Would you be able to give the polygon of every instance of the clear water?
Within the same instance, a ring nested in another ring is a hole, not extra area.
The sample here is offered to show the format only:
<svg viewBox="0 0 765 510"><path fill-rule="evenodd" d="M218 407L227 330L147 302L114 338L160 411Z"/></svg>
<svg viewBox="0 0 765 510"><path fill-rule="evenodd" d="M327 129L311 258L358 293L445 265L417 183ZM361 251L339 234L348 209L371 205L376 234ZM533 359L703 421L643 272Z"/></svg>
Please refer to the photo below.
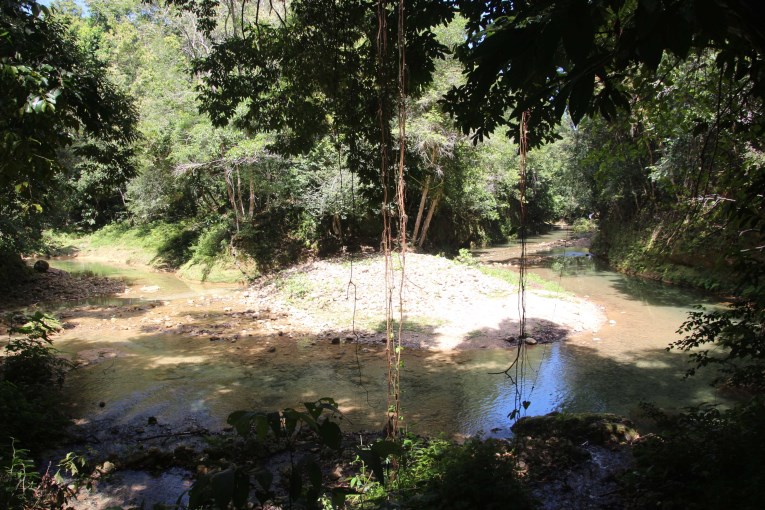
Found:
<svg viewBox="0 0 765 510"><path fill-rule="evenodd" d="M704 378L682 379L687 366L685 354L664 350L695 303L717 304L711 299L679 289L628 278L598 266L583 247L574 247L548 254L533 271L549 279L557 279L565 289L588 297L605 308L609 321L599 332L584 331L559 344L527 346L523 375L510 371L511 378L497 373L509 367L515 356L515 350L481 350L444 353L405 351L402 377L404 421L411 431L422 433L510 435L508 414L517 406L516 397L531 402L524 415L545 414L553 410L614 412L638 419L639 402L649 401L672 409L708 401L724 402ZM235 344L171 335L137 336L128 331L105 339L96 332L86 336L75 331L63 339L57 347L71 355L87 350L118 351L119 355L71 372L67 385L74 413L83 423L142 424L150 415L167 424L197 424L211 428L223 426L228 413L238 409L273 410L326 396L335 397L345 414L345 430L382 429L386 406L386 368L384 352L378 347L316 343L296 330L297 341L278 338L241 340ZM184 282L167 273L146 273L101 265L106 275L117 274L138 285L159 285L164 299L180 299L196 294L221 290ZM485 260L509 260L517 247L509 246L480 251L477 256ZM544 242L567 235L559 230L537 240ZM98 271L98 267L83 265L83 270Z"/></svg>

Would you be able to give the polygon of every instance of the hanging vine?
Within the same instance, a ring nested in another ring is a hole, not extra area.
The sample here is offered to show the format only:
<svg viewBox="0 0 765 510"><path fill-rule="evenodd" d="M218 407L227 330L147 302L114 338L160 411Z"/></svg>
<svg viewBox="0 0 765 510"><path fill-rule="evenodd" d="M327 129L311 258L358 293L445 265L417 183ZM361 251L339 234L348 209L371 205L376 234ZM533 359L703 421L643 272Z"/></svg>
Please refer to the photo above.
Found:
<svg viewBox="0 0 765 510"><path fill-rule="evenodd" d="M398 104L399 156L396 174L396 187L397 207L399 215L399 227L398 231L401 267L401 273L399 287L399 314L398 329L394 349L394 357L395 367L393 371L394 378L393 391L393 434L397 433L399 428L399 421L402 417L400 413L400 376L402 348L402 338L404 318L404 300L407 241L406 234L407 230L405 170L406 118L406 57L405 18L405 0L399 0L398 7L398 24L397 28L398 46Z"/></svg>
<svg viewBox="0 0 765 510"><path fill-rule="evenodd" d="M519 237L521 250L519 265L518 309L519 317L519 328L517 346L515 357L509 367L500 373L506 375L511 381L515 388L514 401L514 408L508 415L511 420L517 420L530 405L529 397L526 393L525 375L527 363L526 338L526 290L527 268L527 229L526 206L527 162L528 140L528 112L523 112L521 119L519 133L519 153L520 157L519 174L519 216L520 220L519 231Z"/></svg>
<svg viewBox="0 0 765 510"><path fill-rule="evenodd" d="M378 89L378 118L380 133L380 172L383 195L382 208L383 225L382 246L384 258L386 305L387 407L386 436L391 437L397 436L401 417L400 394L400 378L404 305L405 259L407 245L406 234L405 194L406 92L406 71L404 23L405 19L405 8L404 1L400 0L397 7L398 93L398 159L395 172L395 204L390 202L391 179L388 153L390 146L390 123L388 103L388 78L386 62L388 57L387 24L387 0L378 0L377 5L378 26L377 41ZM399 216L396 239L399 248L400 276L398 286L398 325L394 324L394 294L396 290L396 270L393 263L394 240L393 227L395 213Z"/></svg>

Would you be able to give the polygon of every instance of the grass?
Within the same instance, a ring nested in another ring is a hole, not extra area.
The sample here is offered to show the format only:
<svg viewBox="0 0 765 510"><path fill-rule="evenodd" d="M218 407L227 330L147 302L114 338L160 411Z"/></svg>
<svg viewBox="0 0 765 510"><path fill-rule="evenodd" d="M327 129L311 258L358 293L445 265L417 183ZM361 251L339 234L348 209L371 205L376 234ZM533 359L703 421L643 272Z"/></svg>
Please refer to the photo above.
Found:
<svg viewBox="0 0 765 510"><path fill-rule="evenodd" d="M375 443L368 450L361 449L357 461L357 473L351 480L351 486L355 485L358 492L349 498L350 508L414 508L426 510L455 510L475 508L486 509L525 509L535 507L516 474L512 446L503 441L490 439L485 441L471 439L463 444L457 444L438 439L425 439L409 436L393 447L399 452L376 462L394 467L388 471L385 485L375 478L370 478L370 466L363 463L362 459L375 459L374 450L386 442ZM381 468L379 473L386 475Z"/></svg>
<svg viewBox="0 0 765 510"><path fill-rule="evenodd" d="M564 289L559 282L547 280L535 273L527 273L527 283L530 283L533 288L538 289L545 290L545 291L563 296L574 296L574 294Z"/></svg>
<svg viewBox="0 0 765 510"><path fill-rule="evenodd" d="M185 233L188 238L188 225L184 223L175 224L161 223L139 226L131 226L125 223L116 223L107 226L93 233L83 235L59 233L51 233L47 234L51 246L56 247L65 246L71 254L78 253L116 260L130 264L140 264L158 267L166 266L172 262L178 262L182 249L173 246L179 243ZM181 266L182 262L175 266Z"/></svg>
<svg viewBox="0 0 765 510"><path fill-rule="evenodd" d="M157 222L152 224L132 226L126 223L117 223L109 225L91 234L82 235L54 232L47 232L45 239L51 253L55 255L70 255L79 254L134 265L142 265L177 271L179 276L189 280L222 283L240 283L245 277L232 257L224 252L214 257L196 257L195 252L201 230L191 222L171 223ZM256 274L256 269L247 260L239 263L251 274Z"/></svg>
<svg viewBox="0 0 765 510"><path fill-rule="evenodd" d="M192 259L180 267L177 272L178 276L185 279L195 281L203 281L211 283L233 283L240 282L246 279L250 274L254 274L256 270L244 268L248 274L246 275L236 266L232 258L227 256L222 256L215 259L198 262Z"/></svg>
<svg viewBox="0 0 765 510"><path fill-rule="evenodd" d="M562 296L573 296L574 294L564 289L558 282L547 280L535 273L526 272L526 282L531 288L545 291ZM484 265L477 265L478 269L484 274L499 279L517 287L519 277L517 272L501 268Z"/></svg>
<svg viewBox="0 0 765 510"><path fill-rule="evenodd" d="M479 337L483 335L484 334L483 330L477 329L476 330L472 330L467 333L466 337L467 339L471 339Z"/></svg>
<svg viewBox="0 0 765 510"><path fill-rule="evenodd" d="M446 323L446 320L429 317L412 317L404 320L403 325L403 330L407 332L423 333L430 332L437 327ZM376 333L384 333L387 328L386 321L381 321L369 328ZM398 331L398 321L394 320L392 322L392 331Z"/></svg>
<svg viewBox="0 0 765 510"><path fill-rule="evenodd" d="M292 302L302 300L314 290L313 284L305 274L293 274L277 282L277 287L284 296L287 301Z"/></svg>

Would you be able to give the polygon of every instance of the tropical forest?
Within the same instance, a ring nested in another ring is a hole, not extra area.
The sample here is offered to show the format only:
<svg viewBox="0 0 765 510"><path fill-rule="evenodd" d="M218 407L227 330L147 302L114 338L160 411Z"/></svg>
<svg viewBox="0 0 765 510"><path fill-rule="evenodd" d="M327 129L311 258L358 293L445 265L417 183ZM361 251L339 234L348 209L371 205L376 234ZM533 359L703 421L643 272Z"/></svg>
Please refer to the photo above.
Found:
<svg viewBox="0 0 765 510"><path fill-rule="evenodd" d="M765 5L756 0L0 0L0 510L481 509L765 509Z"/></svg>

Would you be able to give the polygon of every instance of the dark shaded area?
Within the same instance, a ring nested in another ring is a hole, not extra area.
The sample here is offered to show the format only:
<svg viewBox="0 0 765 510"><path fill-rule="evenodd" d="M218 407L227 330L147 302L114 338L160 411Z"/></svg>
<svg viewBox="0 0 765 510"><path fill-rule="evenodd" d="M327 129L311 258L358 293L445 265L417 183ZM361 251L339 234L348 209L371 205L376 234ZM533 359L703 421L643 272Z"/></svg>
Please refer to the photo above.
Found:
<svg viewBox="0 0 765 510"><path fill-rule="evenodd" d="M12 310L36 305L45 300L49 302L44 307L50 309L56 307L50 303L51 300L59 303L66 302L73 304L91 299L108 301L124 291L126 284L125 280L104 277L88 274L71 274L64 271L52 268L43 273L31 271L29 267L22 261L23 266L18 267L19 274L25 276L6 283L3 291L0 295L0 310Z"/></svg>

